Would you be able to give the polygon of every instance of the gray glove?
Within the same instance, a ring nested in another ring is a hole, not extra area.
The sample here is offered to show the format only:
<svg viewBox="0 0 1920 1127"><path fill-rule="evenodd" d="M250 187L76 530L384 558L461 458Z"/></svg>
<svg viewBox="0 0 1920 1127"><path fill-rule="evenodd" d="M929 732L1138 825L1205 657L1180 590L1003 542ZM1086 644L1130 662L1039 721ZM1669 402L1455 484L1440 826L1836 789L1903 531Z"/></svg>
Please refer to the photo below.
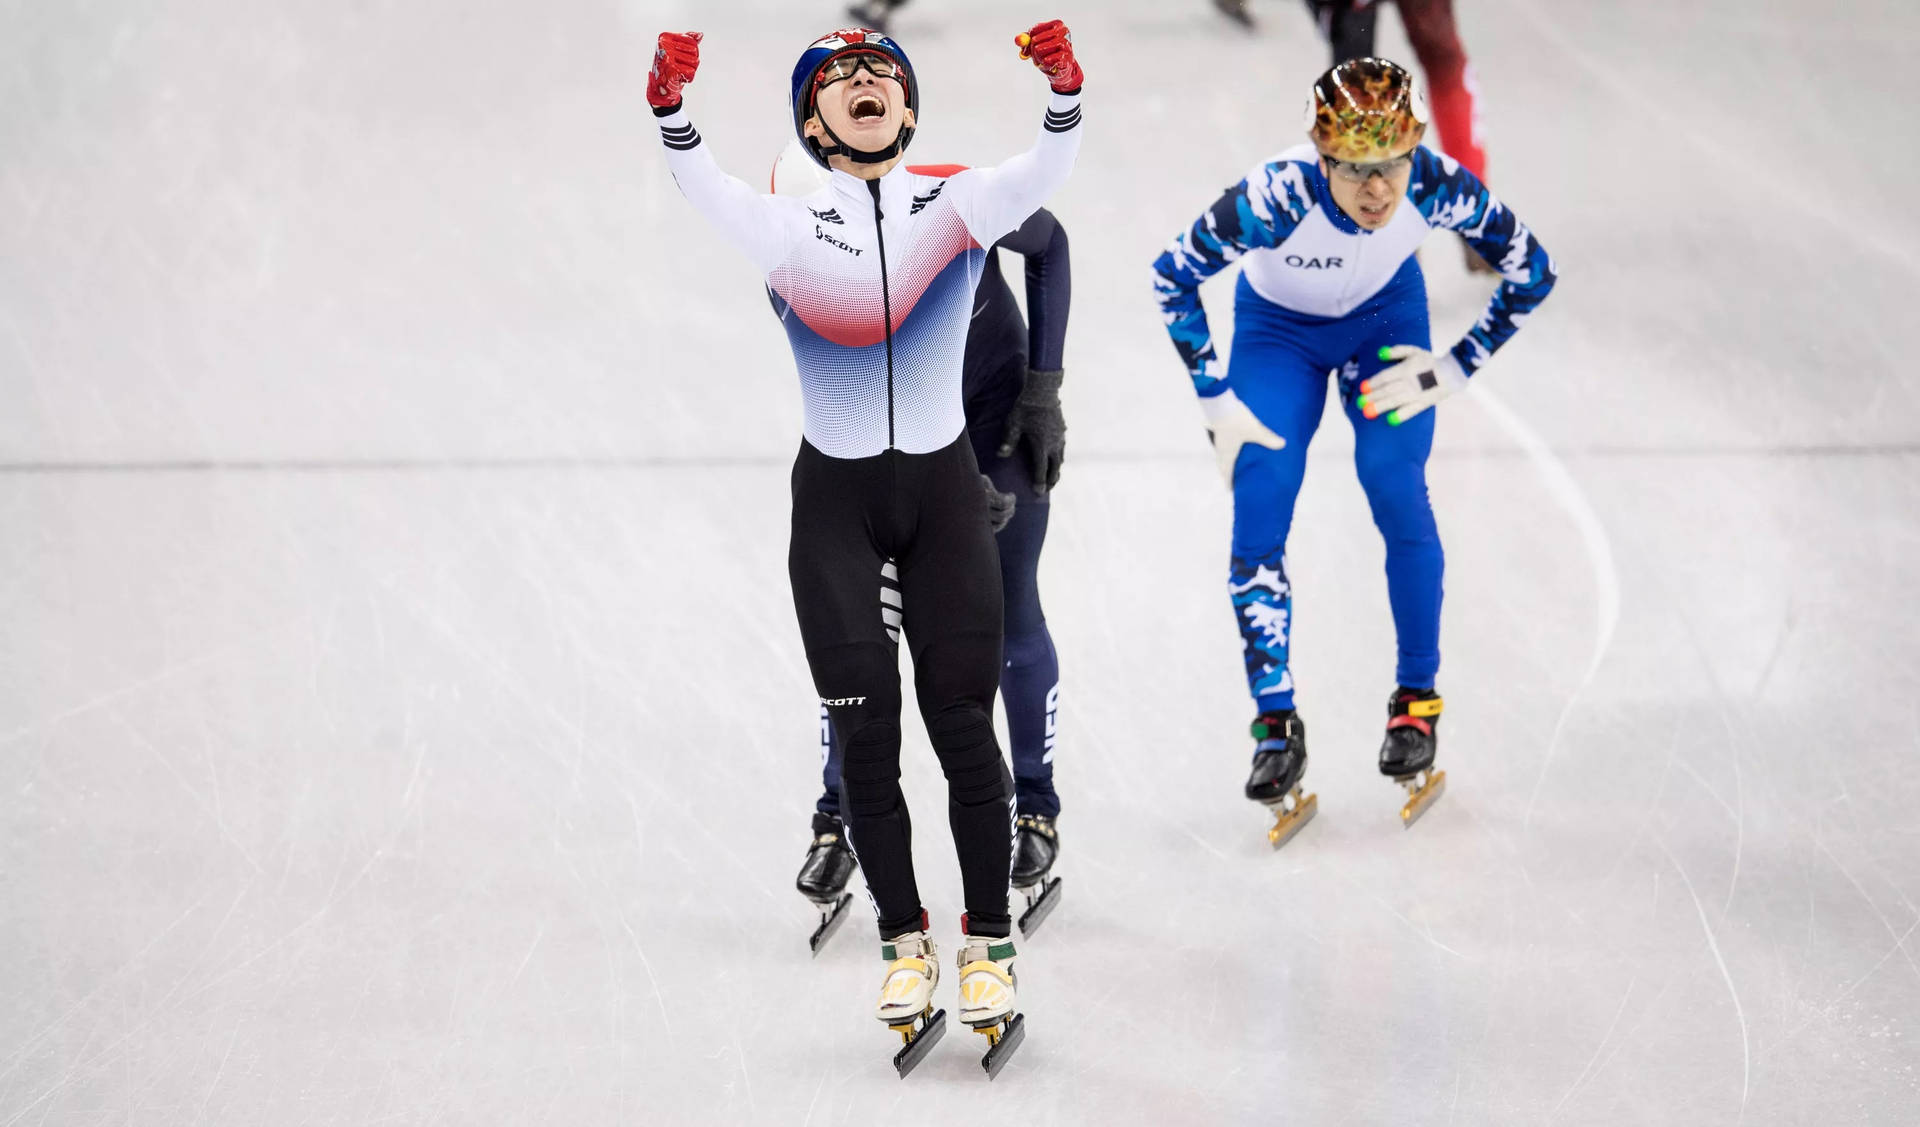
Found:
<svg viewBox="0 0 1920 1127"><path fill-rule="evenodd" d="M1016 499L1014 493L998 491L990 477L982 473L980 477L985 491L990 527L994 533L1000 532L1012 518L1015 509Z"/></svg>
<svg viewBox="0 0 1920 1127"><path fill-rule="evenodd" d="M1029 370L1023 390L1009 413L1002 442L997 452L1002 457L1010 457L1023 440L1027 448L1036 496L1044 497L1059 479L1064 458L1066 426L1059 396L1064 374L1062 370L1045 371Z"/></svg>

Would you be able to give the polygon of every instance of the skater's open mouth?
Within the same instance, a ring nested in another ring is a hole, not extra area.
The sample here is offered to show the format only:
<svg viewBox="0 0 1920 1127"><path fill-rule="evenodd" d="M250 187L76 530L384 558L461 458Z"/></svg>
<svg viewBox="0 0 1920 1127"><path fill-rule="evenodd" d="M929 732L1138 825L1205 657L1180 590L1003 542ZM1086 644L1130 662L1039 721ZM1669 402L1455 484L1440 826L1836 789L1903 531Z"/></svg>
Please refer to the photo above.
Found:
<svg viewBox="0 0 1920 1127"><path fill-rule="evenodd" d="M861 94L854 99L849 108L850 117L855 121L863 123L884 119L887 112L886 104L877 96L870 94Z"/></svg>

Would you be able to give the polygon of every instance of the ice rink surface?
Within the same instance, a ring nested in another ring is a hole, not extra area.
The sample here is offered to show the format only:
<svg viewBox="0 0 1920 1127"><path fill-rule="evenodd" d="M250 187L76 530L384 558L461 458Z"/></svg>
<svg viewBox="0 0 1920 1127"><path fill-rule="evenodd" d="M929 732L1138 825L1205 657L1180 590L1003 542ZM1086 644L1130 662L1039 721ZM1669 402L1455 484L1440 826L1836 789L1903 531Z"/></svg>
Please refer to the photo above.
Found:
<svg viewBox="0 0 1920 1127"><path fill-rule="evenodd" d="M1065 681L1058 757L1065 903L1021 952L1028 1043L991 1085L960 1028L904 1083L870 1007L881 969L865 909L812 961L812 911L791 889L817 784L813 701L786 583L787 474L799 427L791 358L753 274L676 194L642 95L654 32L696 26L710 33L688 108L725 166L758 180L786 137L785 78L801 45L841 21L834 3L260 3L0 1L0 1003L0 1124L983 1123L1898 1124L1920 1108L1920 727L1920 383L1909 350L1920 261L1914 6L1881 1L1457 0L1482 93L1493 184L1556 256L1563 280L1548 304L1443 416L1430 478L1447 550L1445 800L1408 832L1373 761L1393 662L1379 543L1351 469L1351 429L1335 414L1318 433L1292 545L1301 705L1313 728L1319 819L1277 855L1241 794L1250 714L1224 582L1228 512L1187 382L1150 301L1146 264L1222 187L1299 136L1301 99L1324 54L1298 4L1266 0L1248 38L1199 1L915 2L897 22L926 88L916 159L990 164L1030 143L1045 89L1007 41L1034 18L1066 17L1087 70L1085 150L1055 209L1073 235L1076 287L1064 392L1073 435L1041 574ZM937 765L912 719L905 759L924 892L949 959L960 902ZM1425 251L1439 341L1464 330L1489 292L1440 236ZM1230 281L1206 290L1224 333ZM1408 56L1392 15L1381 49Z"/></svg>

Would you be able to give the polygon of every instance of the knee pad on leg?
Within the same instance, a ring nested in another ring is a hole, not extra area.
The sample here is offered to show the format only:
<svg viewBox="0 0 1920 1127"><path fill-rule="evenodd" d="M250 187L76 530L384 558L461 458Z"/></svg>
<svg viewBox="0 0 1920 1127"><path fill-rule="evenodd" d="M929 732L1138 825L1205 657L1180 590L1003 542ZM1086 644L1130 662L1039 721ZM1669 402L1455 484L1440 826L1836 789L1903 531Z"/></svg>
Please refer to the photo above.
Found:
<svg viewBox="0 0 1920 1127"><path fill-rule="evenodd" d="M994 737L990 718L984 709L972 704L963 704L941 710L928 719L928 731L931 742L944 761L950 757L958 757L991 759L995 757Z"/></svg>
<svg viewBox="0 0 1920 1127"><path fill-rule="evenodd" d="M887 814L898 803L900 774L899 759L901 736L898 726L890 720L871 720L859 726L845 740L841 777L842 788L847 800L848 812L866 816L877 816Z"/></svg>
<svg viewBox="0 0 1920 1127"><path fill-rule="evenodd" d="M884 772L884 778L897 779L901 732L894 720L874 719L863 722L845 737L842 761L842 775L878 780L881 776L875 772Z"/></svg>
<svg viewBox="0 0 1920 1127"><path fill-rule="evenodd" d="M995 801L1005 802L1010 793L1010 776L996 742L990 717L976 705L962 705L943 710L928 719L928 733L948 782L951 801L968 807Z"/></svg>

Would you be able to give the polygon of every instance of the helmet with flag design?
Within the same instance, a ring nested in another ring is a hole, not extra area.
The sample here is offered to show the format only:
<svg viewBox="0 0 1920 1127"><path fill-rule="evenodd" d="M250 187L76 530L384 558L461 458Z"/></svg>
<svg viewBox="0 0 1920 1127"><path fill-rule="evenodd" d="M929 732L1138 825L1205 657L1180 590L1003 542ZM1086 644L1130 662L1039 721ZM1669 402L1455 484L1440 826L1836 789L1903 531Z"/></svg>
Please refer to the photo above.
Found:
<svg viewBox="0 0 1920 1127"><path fill-rule="evenodd" d="M903 123L894 142L879 151L869 152L851 148L822 123L831 146L805 135L804 124L816 114L816 92L836 78L849 77L863 66L879 77L889 77L901 82L907 108L917 120L919 109L918 89L911 63L903 49L891 37L868 28L842 29L816 39L802 53L791 75L790 102L796 136L815 162L825 167L829 155L843 155L857 163L879 163L904 153L915 129Z"/></svg>

